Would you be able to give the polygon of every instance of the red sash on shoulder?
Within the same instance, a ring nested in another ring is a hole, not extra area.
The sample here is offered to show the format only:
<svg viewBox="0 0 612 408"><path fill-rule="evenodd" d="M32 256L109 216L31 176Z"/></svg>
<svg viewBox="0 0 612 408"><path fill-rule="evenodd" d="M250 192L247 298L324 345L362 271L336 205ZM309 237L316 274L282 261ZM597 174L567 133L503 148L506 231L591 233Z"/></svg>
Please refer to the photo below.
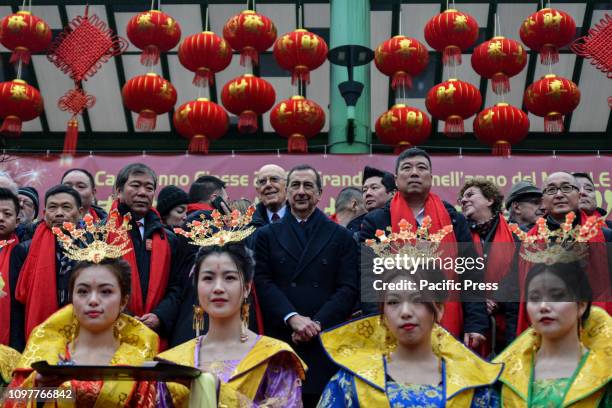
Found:
<svg viewBox="0 0 612 408"><path fill-rule="evenodd" d="M12 250L15 246L19 244L19 240L16 234L13 233L9 239L14 241L6 246L0 251L0 272L5 285L4 289L5 296L0 297L0 344L9 345L10 331L11 301L10 290L9 270L10 264L10 258Z"/></svg>
<svg viewBox="0 0 612 408"><path fill-rule="evenodd" d="M196 211L213 211L215 208L208 204L202 203L189 203L191 204L187 204L187 214L189 214Z"/></svg>
<svg viewBox="0 0 612 408"><path fill-rule="evenodd" d="M514 240L513 235L503 215L499 214L499 221L495 233L491 242L493 244L490 249L486 261L485 282L500 282L509 272L514 255L514 246L509 244L514 244ZM478 255L482 257L484 252L480 237L476 232L472 232L472 238Z"/></svg>
<svg viewBox="0 0 612 408"><path fill-rule="evenodd" d="M100 222L101 221L100 218L97 213L94 209L95 208L91 207L90 208L88 212L93 218L93 222L96 223Z"/></svg>
<svg viewBox="0 0 612 408"><path fill-rule="evenodd" d="M45 222L41 222L35 232L25 261L19 275L15 295L17 300L25 305L25 334L27 339L35 327L45 320L59 308L57 301L56 262L56 242L54 234Z"/></svg>
<svg viewBox="0 0 612 408"><path fill-rule="evenodd" d="M424 209L424 215L430 217L432 222L430 233L434 233L441 229L447 225L452 225L452 221L448 212L442 200L435 194L430 192L425 202ZM392 232L399 232L399 223L403 218L415 228L417 224L416 219L411 209L406 201L399 192L396 192L390 203L391 222ZM461 302L450 301L445 303L445 311L440 324L452 334L458 338L463 330L463 320ZM443 245L443 256L453 258L458 254L456 245L447 245L456 242L455 233L447 234L442 241ZM454 279L458 276L452 271L445 271L448 277Z"/></svg>

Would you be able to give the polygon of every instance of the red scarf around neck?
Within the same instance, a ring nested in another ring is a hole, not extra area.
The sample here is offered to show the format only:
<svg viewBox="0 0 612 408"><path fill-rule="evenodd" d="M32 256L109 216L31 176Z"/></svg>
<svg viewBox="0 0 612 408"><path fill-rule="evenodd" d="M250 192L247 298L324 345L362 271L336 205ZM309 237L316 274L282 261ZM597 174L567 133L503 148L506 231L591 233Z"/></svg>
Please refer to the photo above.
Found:
<svg viewBox="0 0 612 408"><path fill-rule="evenodd" d="M169 278L170 271L171 251L164 228L160 228L159 230L155 231L152 237L149 276L149 283L146 297L146 301L142 299L142 290L140 282L140 276L133 244L130 236L128 248L132 249L122 257L130 264L131 270L131 282L132 286L128 309L136 316L141 316L151 312L160 302L165 294ZM117 209L119 202L117 199L112 205L111 210ZM122 219L118 217L117 222L117 226L121 225ZM159 216L159 212L152 208L150 210ZM108 241L112 240L111 234L109 234Z"/></svg>
<svg viewBox="0 0 612 408"><path fill-rule="evenodd" d="M189 203L191 204L187 204L187 214L189 214L196 211L211 211L215 210L215 208L208 204L202 203Z"/></svg>
<svg viewBox="0 0 612 408"><path fill-rule="evenodd" d="M486 261L485 282L501 282L510 270L515 250L513 235L503 215L499 214L499 220ZM477 232L472 232L472 238L478 255L482 257L484 252L480 237Z"/></svg>
<svg viewBox="0 0 612 408"><path fill-rule="evenodd" d="M92 206L91 206L88 212L93 218L93 222L96 223L100 222L100 218L97 213Z"/></svg>
<svg viewBox="0 0 612 408"><path fill-rule="evenodd" d="M19 240L16 234L13 233L8 240L13 240L13 242L5 246L0 252L0 272L5 285L3 290L6 294L0 298L0 344L9 345L10 331L11 303L10 288L10 279L9 272L11 251L14 247L19 244Z"/></svg>
<svg viewBox="0 0 612 408"><path fill-rule="evenodd" d="M34 235L25 261L18 278L15 296L17 300L25 305L25 334L27 338L35 327L44 321L59 308L57 300L56 265L56 244L55 235L43 220L37 228Z"/></svg>

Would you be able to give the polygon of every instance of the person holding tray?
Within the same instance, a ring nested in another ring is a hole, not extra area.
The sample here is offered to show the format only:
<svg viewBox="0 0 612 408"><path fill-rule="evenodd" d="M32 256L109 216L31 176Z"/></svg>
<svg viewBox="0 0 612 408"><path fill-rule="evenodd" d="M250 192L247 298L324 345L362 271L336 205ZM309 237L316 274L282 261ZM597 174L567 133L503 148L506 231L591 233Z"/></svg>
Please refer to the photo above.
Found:
<svg viewBox="0 0 612 408"><path fill-rule="evenodd" d="M221 383L218 400L219 406L236 407L249 406L289 408L302 407L301 383L304 378L305 365L287 343L265 336L259 336L248 329L249 306L247 301L253 280L254 260L242 241L255 230L249 226L254 210L251 206L244 215L236 210L229 215L222 215L217 211L213 211L211 219L196 220L188 224L189 232L176 227L175 232L188 238L201 247L196 259L193 275L193 281L197 291L199 302L194 311L194 323L198 337L160 354L158 359L198 368L216 375ZM191 391L181 384L167 383L175 406L201 407L199 378L191 386ZM199 336L204 313L208 313L209 329L205 335Z"/></svg>
<svg viewBox="0 0 612 408"><path fill-rule="evenodd" d="M80 381L76 378L42 375L33 370L31 364L45 360L49 365L74 366L76 374L78 366L140 366L144 362L152 359L158 351L158 335L136 319L122 313L128 303L131 287L131 276L129 264L120 258L126 251L126 234L129 227L129 216L120 220L117 211L109 215L112 222L102 225L94 225L91 215L84 217L84 228L76 228L73 224L65 223L62 228L54 227L53 231L68 255L77 262L72 272L69 283L70 304L59 310L34 329L13 374L13 378L4 396L6 407L36 407L38 398L25 399L14 390L26 390L50 387L66 391L54 401L44 403L45 407L65 406L88 407L154 407L157 395L155 383L128 381Z"/></svg>

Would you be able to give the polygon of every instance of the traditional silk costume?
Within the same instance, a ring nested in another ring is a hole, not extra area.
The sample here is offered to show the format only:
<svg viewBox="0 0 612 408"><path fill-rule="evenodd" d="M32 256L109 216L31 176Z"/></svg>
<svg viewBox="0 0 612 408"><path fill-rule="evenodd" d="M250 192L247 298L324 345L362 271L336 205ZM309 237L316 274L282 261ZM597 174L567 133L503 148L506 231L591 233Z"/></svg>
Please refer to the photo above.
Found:
<svg viewBox="0 0 612 408"><path fill-rule="evenodd" d="M79 324L74 315L73 306L68 305L53 314L45 321L33 330L22 356L14 372L14 377L8 388L16 389L36 387L35 380L37 373L31 368L31 364L38 361L46 361L50 364L57 364L62 361L69 361L68 345L78 331ZM75 401L66 399L45 403L43 407L71 407L75 406L80 408L95 407L155 407L156 393L155 383L127 381L82 381L72 380L62 384L59 389L73 388ZM122 313L116 324L118 337L120 344L109 365L140 365L145 361L151 361L157 352L159 340L157 334L135 319ZM5 407L37 407L35 400L28 402L6 401Z"/></svg>
<svg viewBox="0 0 612 408"><path fill-rule="evenodd" d="M497 380L503 368L503 364L494 364L486 362L468 349L437 323L432 330L432 344L440 345L434 351L442 361L442 381L440 385L402 384L390 378L387 369L387 361L383 353L385 349L385 328L381 325L379 316L371 316L352 321L322 333L321 340L328 354L341 369L327 385L318 404L319 408L361 407L368 408L423 407L455 407L459 408L476 407L498 408L499 399L491 387Z"/></svg>
<svg viewBox="0 0 612 408"><path fill-rule="evenodd" d="M13 370L17 365L21 356L21 354L15 350L9 347L0 344L0 386L4 386L10 383L12 375Z"/></svg>
<svg viewBox="0 0 612 408"><path fill-rule="evenodd" d="M582 357L573 375L569 378L534 380L534 352L536 348L537 336L532 328L528 329L493 361L503 362L506 368L500 377L501 387L501 398L503 407L519 408L538 407L563 408L567 407L576 408L612 407L612 391L610 385L612 374L612 354L610 350L612 343L612 318L601 308L593 307L585 324L581 341L588 350Z"/></svg>
<svg viewBox="0 0 612 408"><path fill-rule="evenodd" d="M240 360L227 360L215 362L208 364L200 364L199 360L202 337L196 338L164 352L159 355L160 359L171 361L179 364L202 368L217 375L222 384L219 393L219 406L225 406L229 408L249 406L287 408L302 407L301 392L301 382L305 376L305 366L289 345L281 341L265 336L258 336L257 340L246 356ZM169 383L168 388L172 395L173 405L177 407L187 406L189 390L181 385Z"/></svg>
<svg viewBox="0 0 612 408"><path fill-rule="evenodd" d="M13 300L13 297L8 294L11 292L10 284L11 280L9 275L10 259L13 248L19 244L19 240L16 234L12 234L11 236L4 246L0 247L0 330L0 345L9 345L11 322L11 308ZM2 294L4 285L6 288L4 296Z"/></svg>

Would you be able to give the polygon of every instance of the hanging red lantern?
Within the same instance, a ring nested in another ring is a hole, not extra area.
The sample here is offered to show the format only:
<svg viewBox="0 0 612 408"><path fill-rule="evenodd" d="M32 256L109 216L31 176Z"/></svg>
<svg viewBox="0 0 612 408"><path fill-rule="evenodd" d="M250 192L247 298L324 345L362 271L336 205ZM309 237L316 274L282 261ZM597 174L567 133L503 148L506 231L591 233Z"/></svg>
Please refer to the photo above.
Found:
<svg viewBox="0 0 612 408"><path fill-rule="evenodd" d="M544 124L545 132L552 133L556 133L563 132L563 116L573 111L578 105L580 101L580 91L575 83L565 78L557 76L553 74L548 74L532 84L525 90L524 101L527 110L537 116L544 117Z"/></svg>
<svg viewBox="0 0 612 408"><path fill-rule="evenodd" d="M188 102L180 106L175 112L173 116L173 122L179 134L190 140L188 151L191 153L208 153L210 141L221 138L228 131L229 122L228 115L222 107L206 98L199 98L196 100Z"/></svg>
<svg viewBox="0 0 612 408"><path fill-rule="evenodd" d="M319 67L325 62L327 55L328 47L323 38L304 29L298 29L280 37L274 44L274 57L278 64L284 69L292 72L292 84L295 84L296 80L304 81L310 84L310 77L309 72Z"/></svg>
<svg viewBox="0 0 612 408"><path fill-rule="evenodd" d="M230 18L226 23L223 29L223 36L233 49L241 53L240 65L245 65L245 58L250 58L254 65L258 65L258 54L266 50L273 45L277 35L277 31L275 26L269 18L252 10L245 10L240 13Z"/></svg>
<svg viewBox="0 0 612 408"><path fill-rule="evenodd" d="M395 89L399 86L410 89L412 86L412 77L421 73L427 66L429 59L428 51L425 46L416 39L400 35L398 35L382 43L376 48L375 55L375 64L379 71L388 76L392 77L392 88Z"/></svg>
<svg viewBox="0 0 612 408"><path fill-rule="evenodd" d="M449 9L431 18L426 24L424 33L425 39L430 46L436 50L442 53L442 61L445 66L455 66L461 64L461 53L473 45L478 37L479 27L475 18L468 14L454 9Z"/></svg>
<svg viewBox="0 0 612 408"><path fill-rule="evenodd" d="M325 114L322 108L314 102L298 95L281 102L272 109L270 116L270 121L272 126L278 134L288 139L288 149L289 153L307 153L308 149L308 144L307 140L313 137L319 133L325 124Z"/></svg>
<svg viewBox="0 0 612 408"><path fill-rule="evenodd" d="M126 32L129 39L135 46L144 51L141 55L141 65L150 66L156 65L159 61L160 53L169 51L177 45L181 36L181 30L179 24L170 16L158 10L151 10L139 13L132 17L128 23Z"/></svg>
<svg viewBox="0 0 612 408"><path fill-rule="evenodd" d="M17 63L20 61L25 64L30 63L31 53L41 52L47 49L51 41L52 33L47 23L43 20L27 11L19 11L4 17L0 23L0 43L8 49L13 51L10 59L10 63Z"/></svg>
<svg viewBox="0 0 612 408"><path fill-rule="evenodd" d="M416 108L400 104L396 104L388 111L382 114L375 123L375 130L378 138L384 143L395 147L394 153L397 154L408 148L424 143L428 138L431 132L431 123L427 114Z"/></svg>
<svg viewBox="0 0 612 408"><path fill-rule="evenodd" d="M527 114L520 109L505 103L499 103L494 106L485 109L477 115L473 122L474 133L477 139L486 144L492 146L492 154L498 156L508 156L511 152L511 146L523 140L528 134L530 123Z"/></svg>
<svg viewBox="0 0 612 408"><path fill-rule="evenodd" d="M576 25L574 19L567 13L560 10L548 8L544 8L529 16L522 24L519 32L521 40L531 49L540 53L540 60L543 65L551 65L557 63L559 59L559 49L567 45L574 39L576 32Z"/></svg>
<svg viewBox="0 0 612 408"><path fill-rule="evenodd" d="M517 41L500 36L496 36L490 40L482 43L475 48L471 58L472 67L480 76L492 80L492 88L493 92L499 95L510 92L510 83L509 78L516 75L522 71L527 62L527 55L521 44Z"/></svg>
<svg viewBox="0 0 612 408"><path fill-rule="evenodd" d="M171 83L155 73L147 73L133 78L126 82L122 90L123 101L126 107L130 110L139 113L136 125L137 129L148 131L155 129L157 115L171 111L177 100L177 94L175 89Z"/></svg>
<svg viewBox="0 0 612 408"><path fill-rule="evenodd" d="M271 84L263 79L249 74L247 74L236 78L227 83L222 89L221 96L222 103L229 112L239 116L238 129L240 133L253 133L257 131L257 116L267 112L274 104L276 95L274 89Z"/></svg>
<svg viewBox="0 0 612 408"><path fill-rule="evenodd" d="M22 128L22 122L28 121L36 118L43 112L43 101L38 90L19 78L14 80L0 83L0 115L4 120L0 128L0 132L15 136L19 136Z"/></svg>
<svg viewBox="0 0 612 408"><path fill-rule="evenodd" d="M209 31L205 31L188 37L179 45L178 55L180 63L186 68L195 73L193 84L200 87L214 84L214 74L223 70L230 64L232 57L232 52L229 46L225 40L214 33Z"/></svg>
<svg viewBox="0 0 612 408"><path fill-rule="evenodd" d="M461 136L464 132L464 125L463 121L477 113L481 106L482 102L482 98L479 89L469 83L455 79L449 79L449 80L436 85L430 89L426 97L425 103L427 109L433 117L439 120L445 121L444 133L450 137Z"/></svg>

